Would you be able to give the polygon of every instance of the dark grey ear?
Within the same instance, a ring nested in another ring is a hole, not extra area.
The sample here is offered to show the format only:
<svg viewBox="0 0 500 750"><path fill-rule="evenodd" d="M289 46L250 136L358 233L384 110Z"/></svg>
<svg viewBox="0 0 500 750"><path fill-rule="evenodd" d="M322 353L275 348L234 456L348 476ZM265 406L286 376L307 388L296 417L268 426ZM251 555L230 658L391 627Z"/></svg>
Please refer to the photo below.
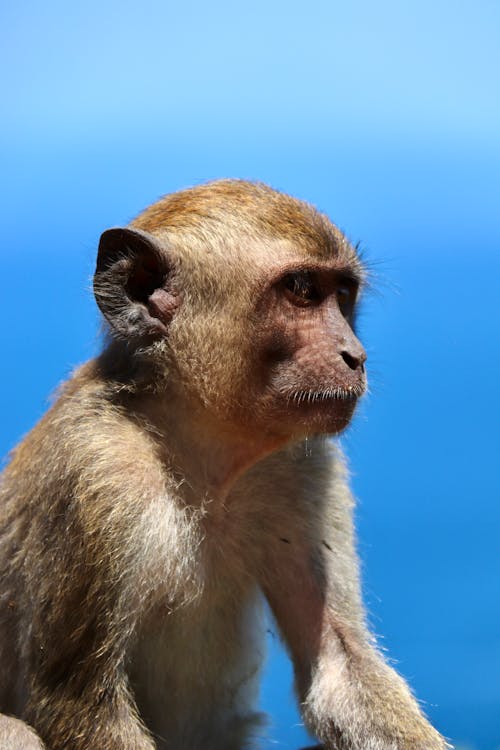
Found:
<svg viewBox="0 0 500 750"><path fill-rule="evenodd" d="M104 232L100 239L94 283L94 293L99 308L116 333L129 339L152 339L164 337L179 302L179 295L173 290L172 279L172 265L167 248L163 247L156 238L142 231L126 228L114 228Z"/></svg>

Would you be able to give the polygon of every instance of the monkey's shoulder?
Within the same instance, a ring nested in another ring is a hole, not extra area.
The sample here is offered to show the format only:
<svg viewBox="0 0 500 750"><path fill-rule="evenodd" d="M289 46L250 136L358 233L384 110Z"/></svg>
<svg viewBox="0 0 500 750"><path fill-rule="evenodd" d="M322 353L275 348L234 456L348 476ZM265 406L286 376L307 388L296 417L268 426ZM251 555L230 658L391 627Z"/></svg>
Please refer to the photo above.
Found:
<svg viewBox="0 0 500 750"><path fill-rule="evenodd" d="M17 508L24 504L55 507L61 501L68 505L72 497L80 497L91 504L92 496L109 494L112 501L117 494L130 491L133 486L140 493L144 484L151 488L157 482L159 487L164 485L163 466L158 454L158 443L151 435L112 394L108 384L88 374L93 363L88 363L60 388L58 397L49 410L13 451L2 478L3 505L8 504L8 498L14 495Z"/></svg>

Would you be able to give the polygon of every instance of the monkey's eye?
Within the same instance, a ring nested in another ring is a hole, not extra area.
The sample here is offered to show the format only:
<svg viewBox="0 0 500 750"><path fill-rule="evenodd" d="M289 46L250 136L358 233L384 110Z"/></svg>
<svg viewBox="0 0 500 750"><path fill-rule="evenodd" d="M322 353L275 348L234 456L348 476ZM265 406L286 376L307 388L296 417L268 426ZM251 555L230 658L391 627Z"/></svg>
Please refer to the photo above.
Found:
<svg viewBox="0 0 500 750"><path fill-rule="evenodd" d="M344 285L337 286L336 292L337 300L341 311L347 310L351 306L352 296L352 291L348 286Z"/></svg>
<svg viewBox="0 0 500 750"><path fill-rule="evenodd" d="M336 288L335 293L340 311L346 317L351 314L354 306L356 293L356 288L353 284L347 283L339 283Z"/></svg>
<svg viewBox="0 0 500 750"><path fill-rule="evenodd" d="M307 271L302 271L288 274L284 277L283 282L286 295L294 304L304 306L311 305L320 300L320 293L312 273Z"/></svg>

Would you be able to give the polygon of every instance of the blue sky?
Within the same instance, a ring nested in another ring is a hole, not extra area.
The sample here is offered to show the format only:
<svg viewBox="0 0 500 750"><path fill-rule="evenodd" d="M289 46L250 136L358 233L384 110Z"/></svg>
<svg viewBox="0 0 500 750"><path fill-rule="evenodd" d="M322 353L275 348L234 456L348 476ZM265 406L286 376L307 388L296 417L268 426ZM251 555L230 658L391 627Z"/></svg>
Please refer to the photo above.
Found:
<svg viewBox="0 0 500 750"><path fill-rule="evenodd" d="M499 689L500 656L498 579L499 493L498 479L500 234L498 217L500 170L500 5L495 2L424 2L201 3L29 2L0 5L1 117L0 121L2 302L1 453L5 453L45 410L50 392L75 366L98 349L98 321L89 286L99 233L109 226L124 224L160 194L216 176L257 178L313 202L363 246L373 273L373 290L365 300L359 328L369 353L371 392L343 443L349 454L358 505L359 544L370 620L399 670L408 677L429 714L443 733L476 750L500 748ZM296 748L305 739L292 701L290 671L273 635L269 636L273 659L263 687L263 704L276 718L269 747Z"/></svg>

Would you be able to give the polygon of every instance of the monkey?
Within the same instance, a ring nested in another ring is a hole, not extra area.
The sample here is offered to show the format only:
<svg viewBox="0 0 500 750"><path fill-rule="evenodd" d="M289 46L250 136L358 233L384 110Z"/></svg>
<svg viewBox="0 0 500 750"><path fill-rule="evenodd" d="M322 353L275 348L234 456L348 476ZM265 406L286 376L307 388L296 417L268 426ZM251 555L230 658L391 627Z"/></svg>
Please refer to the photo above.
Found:
<svg viewBox="0 0 500 750"><path fill-rule="evenodd" d="M11 748L22 748L22 750L43 750L43 746L40 740L32 729L18 719L0 714L0 748L8 750Z"/></svg>
<svg viewBox="0 0 500 750"><path fill-rule="evenodd" d="M47 750L234 750L257 746L263 720L255 705L262 659L263 605L266 600L293 662L296 692L305 725L325 750L443 750L449 746L424 716L405 681L388 665L367 625L361 597L351 495L344 458L333 437L346 429L367 386L366 353L356 334L356 309L367 276L357 251L328 217L307 203L256 182L220 180L166 195L123 228L110 228L100 237L94 281L95 298L106 326L103 352L76 370L44 417L15 449L2 477L0 506L0 735L7 750L26 748L31 726Z"/></svg>

